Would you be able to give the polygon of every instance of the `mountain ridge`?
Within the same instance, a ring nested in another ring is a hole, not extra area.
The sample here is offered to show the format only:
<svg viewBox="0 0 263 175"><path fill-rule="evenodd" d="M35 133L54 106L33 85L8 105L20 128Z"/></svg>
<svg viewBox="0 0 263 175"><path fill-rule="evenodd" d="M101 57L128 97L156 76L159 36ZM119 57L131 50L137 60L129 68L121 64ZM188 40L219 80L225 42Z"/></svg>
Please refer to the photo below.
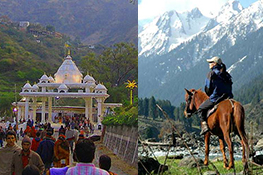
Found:
<svg viewBox="0 0 263 175"><path fill-rule="evenodd" d="M128 1L118 0L113 1L103 0L91 0L87 1L77 0L73 1L67 0L52 0L48 1L36 0L14 0L10 1L0 1L0 16L6 15L10 17L11 20L16 21L28 21L31 23L39 23L42 25L53 25L58 32L64 33L70 36L74 39L77 38L87 44L96 44L111 45L120 42L132 42L137 45L137 38L138 32L137 28L138 24L136 16L138 12L137 6Z"/></svg>

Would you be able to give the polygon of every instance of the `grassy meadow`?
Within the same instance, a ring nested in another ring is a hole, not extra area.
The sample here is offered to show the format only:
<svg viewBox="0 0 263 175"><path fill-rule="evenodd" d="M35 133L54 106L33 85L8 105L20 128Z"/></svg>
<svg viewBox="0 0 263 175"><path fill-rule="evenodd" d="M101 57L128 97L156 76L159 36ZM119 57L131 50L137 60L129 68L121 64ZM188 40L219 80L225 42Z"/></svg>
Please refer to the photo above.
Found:
<svg viewBox="0 0 263 175"><path fill-rule="evenodd" d="M223 162L221 161L213 162L212 161L213 165L211 163L207 166L201 166L201 170L202 174L209 174L209 172L215 172L217 168L217 170L219 173L220 174L228 174L228 175L236 173L237 174L243 174L243 165L241 160L237 161L235 161L235 170L233 169L227 170L224 168L223 167ZM200 174L197 168L189 168L185 166L183 167L179 167L179 164L181 160L175 159L167 159L166 161L166 165L168 165L169 169L162 175L196 175ZM259 174L263 174L263 167L260 168L255 166L250 165L252 166L249 168L254 169L250 172L254 175ZM158 157L159 162L164 165L165 157ZM212 166L214 165L216 168L216 169Z"/></svg>

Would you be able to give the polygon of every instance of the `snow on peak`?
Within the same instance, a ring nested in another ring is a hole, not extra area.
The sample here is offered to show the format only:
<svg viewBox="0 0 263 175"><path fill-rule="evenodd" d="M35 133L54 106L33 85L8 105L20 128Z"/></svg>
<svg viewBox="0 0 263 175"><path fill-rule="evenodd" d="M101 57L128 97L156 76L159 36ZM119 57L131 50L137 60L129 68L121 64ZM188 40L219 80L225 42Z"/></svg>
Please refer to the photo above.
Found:
<svg viewBox="0 0 263 175"><path fill-rule="evenodd" d="M190 17L195 18L193 17L198 18L199 18L203 16L203 15L198 8L195 8L191 10L188 14L189 16L187 17Z"/></svg>
<svg viewBox="0 0 263 175"><path fill-rule="evenodd" d="M142 48L139 51L139 55L149 56L153 54L161 55L168 52L179 45L181 43L185 41L193 36L203 30L210 18L204 17L198 8L195 8L188 12L179 13L176 11L172 11L166 12L162 15L157 17L149 24L144 26L143 30L139 34L139 48Z"/></svg>
<svg viewBox="0 0 263 175"><path fill-rule="evenodd" d="M226 4L221 7L221 9L215 18L215 20L219 23L224 23L229 21L229 19L236 15L243 10L243 8L241 4L240 5L239 1L235 0L231 0L226 3Z"/></svg>

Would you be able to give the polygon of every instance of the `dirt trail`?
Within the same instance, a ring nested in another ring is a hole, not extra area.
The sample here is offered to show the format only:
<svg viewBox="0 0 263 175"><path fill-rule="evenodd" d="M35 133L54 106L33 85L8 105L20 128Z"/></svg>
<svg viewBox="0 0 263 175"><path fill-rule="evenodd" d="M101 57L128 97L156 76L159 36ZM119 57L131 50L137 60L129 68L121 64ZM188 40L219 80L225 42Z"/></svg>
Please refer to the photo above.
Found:
<svg viewBox="0 0 263 175"><path fill-rule="evenodd" d="M119 175L136 175L138 174L138 170L134 167L131 166L121 159L110 150L103 145L102 143L98 142L96 142L96 150L95 159L93 163L98 167L99 166L98 159L101 156L99 155L105 154L111 157L112 165L110 171L111 171Z"/></svg>

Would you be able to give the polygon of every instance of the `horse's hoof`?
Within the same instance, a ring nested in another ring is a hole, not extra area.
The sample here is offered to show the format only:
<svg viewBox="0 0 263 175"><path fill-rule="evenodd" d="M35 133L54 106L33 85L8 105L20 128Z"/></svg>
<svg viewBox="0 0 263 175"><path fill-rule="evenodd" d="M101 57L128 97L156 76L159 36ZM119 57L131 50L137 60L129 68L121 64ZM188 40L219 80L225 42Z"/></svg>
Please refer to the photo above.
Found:
<svg viewBox="0 0 263 175"><path fill-rule="evenodd" d="M207 166L208 166L208 161L204 161L204 165Z"/></svg>
<svg viewBox="0 0 263 175"><path fill-rule="evenodd" d="M226 170L228 167L228 165L226 164L223 166Z"/></svg>
<svg viewBox="0 0 263 175"><path fill-rule="evenodd" d="M225 169L229 170L234 167L233 166L233 165L229 166Z"/></svg>

